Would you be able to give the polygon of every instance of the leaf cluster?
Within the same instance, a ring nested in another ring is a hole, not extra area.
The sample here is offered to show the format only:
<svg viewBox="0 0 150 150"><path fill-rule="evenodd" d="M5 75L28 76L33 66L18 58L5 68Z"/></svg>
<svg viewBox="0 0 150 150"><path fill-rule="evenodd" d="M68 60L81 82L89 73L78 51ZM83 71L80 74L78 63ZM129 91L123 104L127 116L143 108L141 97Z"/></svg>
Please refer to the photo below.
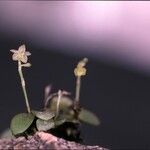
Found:
<svg viewBox="0 0 150 150"><path fill-rule="evenodd" d="M80 123L84 122L93 125L97 125L101 124L98 118L95 114L90 111L83 108L78 109L78 113L74 108L74 102L70 97L66 96L62 96L59 105L59 114L56 113L58 95L54 95L50 100L48 104L44 109L40 111L34 110L31 111L31 113L22 113L18 114L12 118L10 128L14 136L24 135L28 135L33 134L37 131L43 131L53 133L53 134L58 135L59 130L62 129L60 137L64 138L65 137L69 137L65 139L68 139L72 137L74 137L71 139L75 140L79 135L78 128L80 124Z"/></svg>

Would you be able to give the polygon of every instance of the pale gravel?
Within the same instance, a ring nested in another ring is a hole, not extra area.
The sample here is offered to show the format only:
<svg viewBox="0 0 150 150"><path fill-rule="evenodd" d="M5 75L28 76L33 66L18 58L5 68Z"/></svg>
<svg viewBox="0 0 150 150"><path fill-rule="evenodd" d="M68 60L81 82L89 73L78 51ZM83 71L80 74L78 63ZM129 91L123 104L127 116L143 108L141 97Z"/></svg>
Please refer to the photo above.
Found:
<svg viewBox="0 0 150 150"><path fill-rule="evenodd" d="M21 150L39 149L46 150L44 149L57 150L108 150L108 149L98 146L90 146L84 145L77 143L64 140L65 139L58 138L50 134L43 132L37 132L36 134L32 136L28 136L28 138L22 137L10 139L0 139L0 149L3 150L13 149L16 150L23 149Z"/></svg>

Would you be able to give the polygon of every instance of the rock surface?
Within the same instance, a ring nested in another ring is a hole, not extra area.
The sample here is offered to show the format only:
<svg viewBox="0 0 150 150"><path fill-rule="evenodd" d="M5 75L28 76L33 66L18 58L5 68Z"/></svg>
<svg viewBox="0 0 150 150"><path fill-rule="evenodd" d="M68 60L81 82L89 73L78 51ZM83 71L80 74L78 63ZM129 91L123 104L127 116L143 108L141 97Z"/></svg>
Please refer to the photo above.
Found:
<svg viewBox="0 0 150 150"><path fill-rule="evenodd" d="M63 139L59 138L56 137L50 134L42 132L38 132L33 136L28 136L28 138L22 137L11 139L0 139L0 149L24 149L22 150L31 149L44 149L61 150L59 149L64 150L108 150L108 149L100 147L101 146L92 146L82 145L78 143L67 141Z"/></svg>

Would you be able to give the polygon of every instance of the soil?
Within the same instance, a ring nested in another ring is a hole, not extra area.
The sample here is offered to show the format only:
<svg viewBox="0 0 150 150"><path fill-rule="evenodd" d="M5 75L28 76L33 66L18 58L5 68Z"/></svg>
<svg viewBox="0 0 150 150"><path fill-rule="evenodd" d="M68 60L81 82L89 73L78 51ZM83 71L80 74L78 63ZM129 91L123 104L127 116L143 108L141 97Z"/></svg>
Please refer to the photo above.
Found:
<svg viewBox="0 0 150 150"><path fill-rule="evenodd" d="M52 135L48 133L42 132L38 132L32 136L28 136L27 138L23 137L21 137L10 139L0 139L0 149L21 149L25 150L30 149L41 149L46 150L44 149L61 150L59 149L64 150L108 150L108 149L98 146L89 146L80 144L75 142L71 142L63 139L61 138L57 138L57 137Z"/></svg>

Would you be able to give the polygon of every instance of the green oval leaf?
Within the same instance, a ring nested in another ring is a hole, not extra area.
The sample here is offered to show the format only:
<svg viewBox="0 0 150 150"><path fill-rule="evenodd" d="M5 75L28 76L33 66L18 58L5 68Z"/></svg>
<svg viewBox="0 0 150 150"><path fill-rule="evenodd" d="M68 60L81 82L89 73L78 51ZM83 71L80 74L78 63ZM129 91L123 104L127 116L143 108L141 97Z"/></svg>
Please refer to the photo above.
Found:
<svg viewBox="0 0 150 150"><path fill-rule="evenodd" d="M54 121L52 119L47 121L45 120L38 119L36 122L36 126L39 131L45 131L50 130L50 129L55 127Z"/></svg>
<svg viewBox="0 0 150 150"><path fill-rule="evenodd" d="M30 113L31 114L27 113L20 113L22 114L17 114L16 117L15 115L11 121L11 123L10 128L14 136L15 135L20 134L24 132L29 128L33 121L35 117L34 115Z"/></svg>
<svg viewBox="0 0 150 150"><path fill-rule="evenodd" d="M99 125L100 124L100 120L99 119L95 114L88 110L84 109L83 108L79 114L79 119L82 121L92 125Z"/></svg>
<svg viewBox="0 0 150 150"><path fill-rule="evenodd" d="M66 119L64 118L59 118L55 119L54 123L55 121L55 126L57 126L61 125L66 122Z"/></svg>
<svg viewBox="0 0 150 150"><path fill-rule="evenodd" d="M54 112L46 111L41 112L43 111L32 111L33 114L38 118L43 120L47 120L52 119L55 115L55 113Z"/></svg>
<svg viewBox="0 0 150 150"><path fill-rule="evenodd" d="M65 110L69 108L73 103L73 102L69 97L65 96L61 97L61 98L59 106L60 110ZM50 110L52 110L56 111L56 107L58 98L58 96L56 96L52 98L50 102Z"/></svg>

